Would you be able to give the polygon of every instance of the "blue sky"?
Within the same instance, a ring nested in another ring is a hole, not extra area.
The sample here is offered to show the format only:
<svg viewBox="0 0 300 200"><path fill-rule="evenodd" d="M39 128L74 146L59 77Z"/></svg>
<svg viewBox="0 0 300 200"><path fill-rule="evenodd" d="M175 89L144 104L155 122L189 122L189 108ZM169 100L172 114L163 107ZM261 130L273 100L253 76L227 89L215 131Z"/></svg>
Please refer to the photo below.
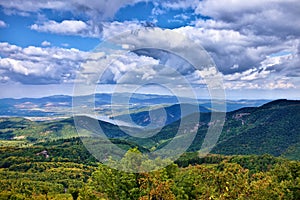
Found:
<svg viewBox="0 0 300 200"><path fill-rule="evenodd" d="M18 0L12 1L0 0L0 98L13 97L17 98L30 96L35 97L57 94L67 94L72 95L74 83L91 53L96 47L108 38L129 31L138 30L145 27L172 31L183 35L204 48L212 58L218 70L216 73L222 77L226 96L230 99L242 99L247 98L256 99L274 99L279 98L300 99L300 16L299 12L300 4L297 0L286 1L272 0L260 1L256 0L248 2L224 0L196 0L180 1L136 0L94 1L86 2L79 0L64 1L60 0L51 1L45 0ZM112 66L105 74L109 78L98 86L101 92L111 92L115 84L123 84L128 88L136 88L135 83L140 82L132 77L144 77L148 80L166 79L171 87L179 87L177 82L162 76L163 70L154 67L148 68L143 66L147 64L154 65L170 63L178 70L185 67L191 67L174 57L161 53L157 58L158 52L152 52L145 55L131 53L125 57L118 58L116 66ZM188 70L187 78L195 88L197 94L200 98L209 95L201 77L196 74L207 74L207 71ZM89 73L99 69L89 67ZM160 40L153 35L152 41ZM186 94L182 89L182 96Z"/></svg>

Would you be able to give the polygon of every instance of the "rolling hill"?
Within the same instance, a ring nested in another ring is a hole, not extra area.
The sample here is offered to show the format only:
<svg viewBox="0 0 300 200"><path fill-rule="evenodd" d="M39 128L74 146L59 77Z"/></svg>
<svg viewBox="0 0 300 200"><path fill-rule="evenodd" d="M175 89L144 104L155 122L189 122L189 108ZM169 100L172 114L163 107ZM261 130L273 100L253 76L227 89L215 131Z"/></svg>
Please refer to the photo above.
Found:
<svg viewBox="0 0 300 200"><path fill-rule="evenodd" d="M157 108L148 111L133 112L128 115L123 115L115 116L114 119L121 120L125 120L130 119L136 124L140 126L147 126L151 124L153 127L160 126L164 126L172 123L178 120L182 117L184 117L196 112L207 113L211 111L205 107L197 105L187 104L175 104L170 106ZM181 110L184 110L185 114L182 114Z"/></svg>
<svg viewBox="0 0 300 200"><path fill-rule="evenodd" d="M249 107L238 109L238 110L226 113L226 119L222 133L215 147L213 148L212 153L218 154L231 155L239 154L243 155L256 154L256 155L269 154L276 156L283 156L292 159L300 160L300 129L299 125L300 117L300 101L282 100L276 100L258 107ZM0 118L0 137L2 146L12 142L21 143L32 143L49 141L66 138L78 137L74 124L74 120L72 118L61 120L40 122L36 122L21 118ZM129 143L152 151L163 147L170 142L175 135L181 120L171 121L175 119L169 119L169 124L163 127L159 133L148 138L139 138L128 135L124 132L124 128L133 128L131 127L119 127L110 123L98 120L99 124L104 131L107 137L120 141L125 141ZM202 112L200 116L199 128L196 136L192 144L188 151L198 151L201 147L204 138L210 123L211 112ZM143 112L134 113L133 117L141 122L147 122L141 116L149 116L149 113ZM176 105L166 108L167 113L176 112ZM96 120L83 116L78 116L85 120ZM193 117L193 113L185 118Z"/></svg>
<svg viewBox="0 0 300 200"><path fill-rule="evenodd" d="M300 101L277 100L255 108L243 108L227 114L225 126L224 126L222 135L218 144L213 150L214 153L227 154L262 154L267 153L276 156L284 155L288 157L293 154L293 149L299 152L300 134L300 129L299 125L300 117Z"/></svg>

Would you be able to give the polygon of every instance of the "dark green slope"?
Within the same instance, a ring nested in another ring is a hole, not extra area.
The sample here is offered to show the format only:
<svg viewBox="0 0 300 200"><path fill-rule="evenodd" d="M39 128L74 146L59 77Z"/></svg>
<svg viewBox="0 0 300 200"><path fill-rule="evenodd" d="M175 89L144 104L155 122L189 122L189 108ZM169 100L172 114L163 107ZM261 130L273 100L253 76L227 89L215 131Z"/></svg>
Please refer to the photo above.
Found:
<svg viewBox="0 0 300 200"><path fill-rule="evenodd" d="M300 117L300 101L282 100L277 100L258 107L248 107L226 113L226 117L222 132L216 145L213 149L212 153L228 155L234 155L239 154L243 155L256 154L256 155L269 154L276 156L283 156L287 158L299 160L300 158L300 129L299 125ZM211 115L210 113L201 113L200 118L200 126L196 136L188 151L199 151L208 129ZM153 137L154 141L158 143L156 148L161 148L165 145L175 136L174 132L179 125L179 121L177 121L164 128L162 132ZM187 117L193 118L193 114Z"/></svg>
<svg viewBox="0 0 300 200"><path fill-rule="evenodd" d="M213 149L213 153L228 154L263 154L267 153L276 156L285 155L286 150L290 152L287 154L293 154L293 151L298 149L296 148L291 148L300 142L300 129L299 125L300 117L300 101L277 100L256 108L244 108L227 114L226 121L221 137L217 146Z"/></svg>

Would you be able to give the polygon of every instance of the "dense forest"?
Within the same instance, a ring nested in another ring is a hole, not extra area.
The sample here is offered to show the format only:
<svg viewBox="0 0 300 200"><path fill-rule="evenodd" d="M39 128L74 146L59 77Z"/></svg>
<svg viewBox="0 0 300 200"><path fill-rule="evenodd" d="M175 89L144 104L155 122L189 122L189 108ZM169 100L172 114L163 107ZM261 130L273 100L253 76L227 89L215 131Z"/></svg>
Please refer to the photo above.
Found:
<svg viewBox="0 0 300 200"><path fill-rule="evenodd" d="M84 147L79 138L59 140L50 143L41 143L28 147L1 147L0 176L0 199L119 199L219 199L300 199L300 162L286 159L269 155L227 156L211 154L203 158L196 153L187 153L181 156L175 163L151 172L137 173L122 172L97 162ZM133 148L129 149L122 161L116 164L130 169L130 161L132 153L141 155L141 167L144 161L149 168L149 164L137 148Z"/></svg>

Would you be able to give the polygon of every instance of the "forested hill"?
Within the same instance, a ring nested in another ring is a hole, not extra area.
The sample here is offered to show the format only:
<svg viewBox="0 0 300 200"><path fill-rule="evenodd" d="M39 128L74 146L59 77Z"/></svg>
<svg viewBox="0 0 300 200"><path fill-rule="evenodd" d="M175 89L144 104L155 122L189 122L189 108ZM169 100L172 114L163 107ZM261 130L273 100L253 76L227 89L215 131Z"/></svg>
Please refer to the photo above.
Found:
<svg viewBox="0 0 300 200"><path fill-rule="evenodd" d="M218 145L214 148L213 152L223 154L261 154L268 153L277 156L283 155L284 156L295 159L299 159L300 151L300 129L299 125L300 117L300 101L281 99L283 100L276 100L256 108L243 108L233 112L227 113L225 125Z"/></svg>
<svg viewBox="0 0 300 200"><path fill-rule="evenodd" d="M258 107L249 107L226 113L226 121L221 135L217 144L213 150L213 153L229 155L238 154L255 154L259 155L267 153L276 156L283 156L292 159L300 160L300 129L299 125L300 117L300 101L284 100L276 100ZM78 137L72 118L63 120L38 122L34 122L23 118L0 118L0 145L4 146L11 145L25 145L29 143L43 142L48 141L66 138ZM99 121L100 125L106 132L108 137L120 140L125 140L140 147L151 150L155 150L162 147L172 140L177 130L180 121L174 122L164 127L161 132L154 136L143 140L138 140L127 135L115 125L105 122ZM196 137L188 151L195 151L199 150L210 123L210 113L205 112L200 115L200 127ZM145 113L135 113L135 116L139 116Z"/></svg>

